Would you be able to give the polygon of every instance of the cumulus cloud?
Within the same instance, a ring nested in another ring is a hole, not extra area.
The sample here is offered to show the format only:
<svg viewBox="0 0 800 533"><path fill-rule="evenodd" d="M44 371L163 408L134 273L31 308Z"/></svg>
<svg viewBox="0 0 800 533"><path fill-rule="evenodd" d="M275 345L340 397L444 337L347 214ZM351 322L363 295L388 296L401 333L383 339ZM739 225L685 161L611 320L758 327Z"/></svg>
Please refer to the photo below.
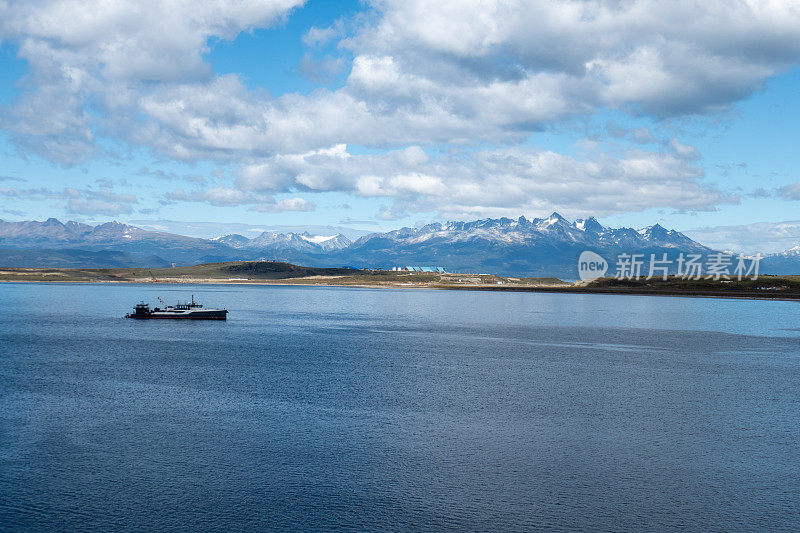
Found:
<svg viewBox="0 0 800 533"><path fill-rule="evenodd" d="M237 182L237 189L262 193L273 193L299 190L312 192L343 191L357 196L393 199L394 203L383 208L377 216L382 219L398 219L411 212L436 212L444 217L513 216L522 213L540 214L545 211L556 209L572 215L603 215L658 207L686 211L714 210L718 204L739 202L739 198L702 183L703 171L697 164L696 149L679 143L670 143L671 149L658 151L629 150L620 157L610 157L600 151L578 158L529 147L514 147L430 158L421 148L415 146L373 155L350 155L343 145L302 154L277 156L243 167Z"/></svg>
<svg viewBox="0 0 800 533"><path fill-rule="evenodd" d="M244 204L253 203L259 201L256 195L232 188L222 187L211 188L186 194L184 190L175 190L168 194L169 200L181 201L204 202L216 206L236 206Z"/></svg>
<svg viewBox="0 0 800 533"><path fill-rule="evenodd" d="M748 94L774 72L796 63L800 54L800 5L791 1L768 2L713 0L700 3L691 0L610 2L535 0L529 2L468 0L445 0L433 3L421 0L376 1L381 17L353 38L350 45L357 54L379 64L391 58L399 80L415 78L436 82L435 87L487 87L506 84L521 97L529 95L525 84L531 84L572 110L582 105L634 106L644 112L660 115L706 112L728 104Z"/></svg>
<svg viewBox="0 0 800 533"><path fill-rule="evenodd" d="M418 145L377 155L363 156L353 156L347 152L346 145L340 144L327 149L317 150L296 154L281 154L241 166L237 186L245 190L266 191L287 191L295 189L314 191L343 191L354 192L356 180L371 176L376 179L393 174L399 169L417 170L430 161L427 155Z"/></svg>
<svg viewBox="0 0 800 533"><path fill-rule="evenodd" d="M13 42L30 67L17 102L0 110L0 124L22 148L68 165L95 155L98 136L123 140L182 161L211 160L240 166L236 188L210 188L173 197L223 206L247 205L281 209L273 199L259 196L271 191L346 191L356 195L394 199L380 216L427 210L462 216L501 214L555 207L571 213L610 213L658 206L684 210L708 209L737 199L701 182L698 151L675 140L656 151L630 151L617 158L600 153L579 159L519 144L536 131L571 118L610 108L657 117L712 113L727 107L761 87L766 79L800 61L800 7L795 1L711 0L635 0L623 2L476 0L376 0L368 4L371 13L348 24L309 30L303 41L311 48L337 39L352 59L343 88L276 96L247 88L236 75L215 75L203 58L212 39L234 39L240 32L269 26L302 4L302 0L261 0L193 2L40 0L0 4L0 37ZM308 57L301 67L309 77L323 80L347 67L341 57ZM350 156L341 147L349 143L388 151L379 155ZM624 134L631 142L650 143L654 137L648 129ZM448 154L431 161L424 151L430 146L447 146ZM487 145L501 148L473 151Z"/></svg>
<svg viewBox="0 0 800 533"><path fill-rule="evenodd" d="M271 204L261 204L251 207L250 210L261 212L268 212L277 213L290 211L303 212L308 212L315 211L316 207L316 204L299 197L292 198L285 198Z"/></svg>
<svg viewBox="0 0 800 533"><path fill-rule="evenodd" d="M223 159L254 152L300 152L347 142L379 147L434 143L513 142L548 124L604 107L617 107L660 116L714 111L748 95L771 75L796 63L800 57L800 7L794 2L753 2L748 0L592 2L574 1L383 0L372 3L373 17L364 17L343 43L354 56L345 88L277 98L245 89L235 76L215 76L203 59L210 38L232 39L241 31L268 26L302 2L298 0L189 2L41 0L0 6L0 33L19 44L19 53L31 66L27 92L5 115L3 127L15 132L21 145L66 164L91 155L96 131L108 132L180 159ZM342 67L341 57L311 60L309 55L305 70L312 76L329 76ZM339 36L340 28L312 28L304 38L310 46ZM87 103L97 107L104 120L87 113Z"/></svg>
<svg viewBox="0 0 800 533"><path fill-rule="evenodd" d="M244 191L236 188L226 187L216 187L207 189L188 192L181 189L173 190L165 196L168 203L179 202L186 202L203 203L219 207L250 206L249 210L261 212L270 212L277 213L291 211L314 211L316 207L315 203L299 197L287 198L276 201L274 197L254 191Z"/></svg>
<svg viewBox="0 0 800 533"><path fill-rule="evenodd" d="M209 77L211 73L208 64L203 61L202 54L208 50L207 42L210 37L232 40L242 31L269 25L295 7L302 4L303 0L248 0L236 1L216 0L201 2L186 0L163 2L155 0L35 0L26 2L9 2L0 7L1 28L6 37L19 39L24 48L19 53L39 66L44 59L49 59L65 67L84 68L86 72L76 72L72 80L78 85L81 81L78 76L98 74L108 80L159 81L184 81L188 79Z"/></svg>
<svg viewBox="0 0 800 533"><path fill-rule="evenodd" d="M17 43L19 56L27 61L30 71L24 80L22 98L0 116L0 127L14 133L14 138L22 147L58 162L68 164L86 159L95 152L93 130L117 123L123 115L134 118L139 111L137 101L154 86L175 83L206 83L214 77L209 65L203 59L210 38L233 39L242 31L269 25L295 7L302 4L304 0L261 0L193 2L186 0L165 3L152 0L83 1L79 0L39 0L27 2L0 2L0 39ZM93 118L90 108L98 112L100 118Z"/></svg>
<svg viewBox="0 0 800 533"><path fill-rule="evenodd" d="M311 47L323 45L334 39L337 35L338 32L332 27L325 28L311 27L304 35L302 39L304 44Z"/></svg>

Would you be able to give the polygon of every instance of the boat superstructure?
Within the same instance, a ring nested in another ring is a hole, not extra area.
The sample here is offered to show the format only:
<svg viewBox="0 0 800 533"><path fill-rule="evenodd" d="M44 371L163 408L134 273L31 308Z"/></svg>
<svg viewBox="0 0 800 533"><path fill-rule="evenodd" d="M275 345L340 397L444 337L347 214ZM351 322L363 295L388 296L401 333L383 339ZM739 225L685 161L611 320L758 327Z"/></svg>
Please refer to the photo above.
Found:
<svg viewBox="0 0 800 533"><path fill-rule="evenodd" d="M179 303L174 306L166 306L163 308L158 307L150 308L149 304L142 302L138 304L134 307L134 312L126 315L126 318L147 319L195 319L218 320L226 320L228 311L225 309L216 309L204 308L203 305L196 303L192 294L191 302L183 304ZM162 303L164 302L159 298Z"/></svg>

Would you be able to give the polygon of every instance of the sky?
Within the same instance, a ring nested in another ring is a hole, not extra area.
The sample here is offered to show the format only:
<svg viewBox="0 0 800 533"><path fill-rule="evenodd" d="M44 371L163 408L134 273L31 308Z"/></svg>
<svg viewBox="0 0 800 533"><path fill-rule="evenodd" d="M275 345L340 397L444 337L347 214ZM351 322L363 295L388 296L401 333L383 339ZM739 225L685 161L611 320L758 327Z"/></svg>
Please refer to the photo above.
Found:
<svg viewBox="0 0 800 533"><path fill-rule="evenodd" d="M342 231L355 235L438 221L501 217L544 217L555 211L569 218L596 216L602 224L638 228L660 223L722 250L774 252L800 245L800 0L655 1L387 0L363 1L284 0L182 1L0 0L0 219L9 220L60 218L95 223L113 220L204 237L226 233L308 227L320 233Z"/></svg>

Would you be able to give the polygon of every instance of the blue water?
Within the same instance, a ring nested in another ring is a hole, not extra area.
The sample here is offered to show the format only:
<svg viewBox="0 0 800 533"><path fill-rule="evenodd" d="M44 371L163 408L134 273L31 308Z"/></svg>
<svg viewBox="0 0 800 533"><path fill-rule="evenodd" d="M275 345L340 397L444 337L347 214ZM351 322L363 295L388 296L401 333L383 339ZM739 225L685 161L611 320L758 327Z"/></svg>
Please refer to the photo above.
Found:
<svg viewBox="0 0 800 533"><path fill-rule="evenodd" d="M502 530L800 530L800 303L651 297L295 287L1 284L0 295L0 528L11 531ZM228 306L228 322L133 321L121 318L139 299L185 300L191 295L208 306Z"/></svg>

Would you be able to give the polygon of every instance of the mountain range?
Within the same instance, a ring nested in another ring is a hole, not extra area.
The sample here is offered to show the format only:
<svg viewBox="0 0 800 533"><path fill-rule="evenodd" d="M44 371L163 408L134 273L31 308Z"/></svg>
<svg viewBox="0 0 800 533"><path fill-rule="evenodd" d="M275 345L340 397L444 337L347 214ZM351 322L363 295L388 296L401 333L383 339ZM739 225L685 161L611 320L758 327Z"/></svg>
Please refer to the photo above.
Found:
<svg viewBox="0 0 800 533"><path fill-rule="evenodd" d="M569 221L556 212L546 218L485 219L468 222L435 223L419 227L370 234L353 241L341 234L325 236L307 233L285 233L265 232L254 238L231 234L212 239L201 239L163 232L149 231L115 221L95 226L70 221L65 223L53 218L44 221L0 222L0 267L82 267L165 266L236 260L277 260L312 266L350 266L387 269L398 266L415 265L440 266L452 272L486 272L509 276L558 276L568 279L575 279L577 259L583 250L592 250L610 259L621 253L666 254L674 258L679 252L708 254L714 251L675 230L669 230L657 224L640 230L602 226L594 217ZM800 273L800 246L764 259L762 272L778 273Z"/></svg>
<svg viewBox="0 0 800 533"><path fill-rule="evenodd" d="M352 241L342 234L337 234L330 236L313 235L309 233L284 233L264 232L258 237L251 239L238 234L231 234L216 238L210 241L225 244L230 247L241 250L268 250L272 251L289 250L296 250L311 253L322 253L340 250L352 245Z"/></svg>

